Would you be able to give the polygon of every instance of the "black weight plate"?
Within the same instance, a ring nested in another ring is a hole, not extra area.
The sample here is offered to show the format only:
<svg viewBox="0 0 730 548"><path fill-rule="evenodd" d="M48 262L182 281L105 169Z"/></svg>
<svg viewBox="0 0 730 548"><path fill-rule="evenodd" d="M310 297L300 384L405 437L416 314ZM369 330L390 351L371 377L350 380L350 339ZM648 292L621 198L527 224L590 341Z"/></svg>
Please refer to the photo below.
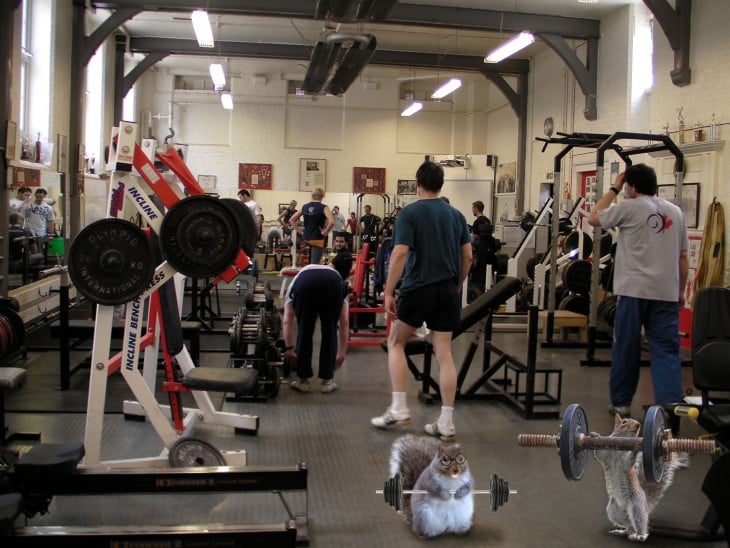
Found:
<svg viewBox="0 0 730 548"><path fill-rule="evenodd" d="M603 257L607 255L611 254L613 243L613 239L612 235L608 232L603 232L600 242L600 256Z"/></svg>
<svg viewBox="0 0 730 548"><path fill-rule="evenodd" d="M573 294L571 295L567 295L560 300L558 307L559 310L563 310L575 313L577 314L588 315L590 306L590 302L588 297L583 295L577 295Z"/></svg>
<svg viewBox="0 0 730 548"><path fill-rule="evenodd" d="M537 216L532 212L529 211L524 213L522 217L520 222L520 226L524 232L528 232L532 229L535 224L537 220Z"/></svg>
<svg viewBox="0 0 730 548"><path fill-rule="evenodd" d="M563 269L561 274L563 285L566 289L572 292L585 295L590 292L592 275L592 262L585 260L575 260L568 263Z"/></svg>
<svg viewBox="0 0 730 548"><path fill-rule="evenodd" d="M578 404L570 404L565 410L561 425L559 445L559 451L561 462L561 466L565 477L569 480L577 481L581 479L584 473L587 459L587 452L582 450L579 446L580 435L590 435L588 428L587 418L584 409Z"/></svg>
<svg viewBox="0 0 730 548"><path fill-rule="evenodd" d="M536 254L528 259L526 265L526 271L527 275L530 280L534 280L535 274L535 268L542 260L544 254Z"/></svg>
<svg viewBox="0 0 730 548"><path fill-rule="evenodd" d="M655 483L659 483L664 475L665 458L662 443L666 426L666 419L664 409L660 406L651 406L647 411L644 422L642 444L642 455L644 474L648 481Z"/></svg>
<svg viewBox="0 0 730 548"><path fill-rule="evenodd" d="M70 244L68 262L69 274L76 289L86 297L100 304L112 306L127 303L144 292L151 282L156 264L153 259L153 252L150 240L140 228L126 220L109 218L98 220L83 228Z"/></svg>
<svg viewBox="0 0 730 548"><path fill-rule="evenodd" d="M175 443L169 452L168 459L171 466L174 467L225 466L226 462L224 457L220 451L210 444L201 440L190 438L180 438Z"/></svg>
<svg viewBox="0 0 730 548"><path fill-rule="evenodd" d="M258 226L251 209L238 199L232 198L223 198L222 201L226 206L230 208L239 223L239 238L241 247L248 256L253 260L257 239L258 241Z"/></svg>
<svg viewBox="0 0 730 548"><path fill-rule="evenodd" d="M571 253L578 250L580 244L581 232L575 230L569 234L563 239L562 246L563 254ZM582 248L582 257L588 257L592 252L593 246L591 237L587 233L582 232L583 243Z"/></svg>
<svg viewBox="0 0 730 548"><path fill-rule="evenodd" d="M160 230L160 240L164 257L174 269L190 277L204 278L217 276L234 262L240 250L239 240L236 236L239 232L239 223L229 207L217 198L205 195L197 195L182 199L172 206L163 218Z"/></svg>

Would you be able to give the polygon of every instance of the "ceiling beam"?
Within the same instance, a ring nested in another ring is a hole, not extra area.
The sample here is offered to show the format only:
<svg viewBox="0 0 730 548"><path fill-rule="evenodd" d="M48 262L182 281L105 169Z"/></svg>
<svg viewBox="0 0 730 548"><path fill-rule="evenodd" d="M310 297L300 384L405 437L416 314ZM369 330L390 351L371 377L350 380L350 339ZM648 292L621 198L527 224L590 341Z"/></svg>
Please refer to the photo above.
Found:
<svg viewBox="0 0 730 548"><path fill-rule="evenodd" d="M369 62L370 65L401 66L405 67L426 68L437 70L447 68L454 71L481 72L494 72L500 74L517 74L529 72L529 60L509 59L494 65L484 64L482 56L449 55L443 56L436 53L426 53L382 50L376 50ZM221 41L217 41L214 55L222 57L239 57L273 59L302 60L309 61L312 49L308 46ZM156 53L210 57L212 52L199 47L195 40L146 37L131 37L129 41L129 51L133 53L151 54Z"/></svg>
<svg viewBox="0 0 730 548"><path fill-rule="evenodd" d="M600 38L600 21L598 20L493 10L445 7L403 3L399 2L392 8L387 17L381 24L437 26L442 28L466 29L493 32L517 32L528 30L534 33L550 33L573 39ZM210 13L233 14L254 16L281 17L304 19L315 19L316 0L235 0L96 0L92 2L96 8L110 9L133 8L149 11L189 12L195 9L205 9Z"/></svg>
<svg viewBox="0 0 730 548"><path fill-rule="evenodd" d="M644 0L644 3L656 18L665 34L674 53L674 69L670 71L672 82L679 87L691 84L690 53L691 23L691 10L692 4L691 0L675 0L676 8L671 7L666 0Z"/></svg>

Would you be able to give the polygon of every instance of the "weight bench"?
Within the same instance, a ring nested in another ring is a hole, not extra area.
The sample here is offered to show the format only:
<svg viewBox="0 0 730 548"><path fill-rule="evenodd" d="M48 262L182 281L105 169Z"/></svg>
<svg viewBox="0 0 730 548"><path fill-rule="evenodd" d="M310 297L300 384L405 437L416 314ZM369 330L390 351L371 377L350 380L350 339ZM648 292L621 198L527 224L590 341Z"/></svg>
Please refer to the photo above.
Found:
<svg viewBox="0 0 730 548"><path fill-rule="evenodd" d="M5 419L5 404L4 399L5 391L20 388L24 383L27 374L25 369L14 367L0 367L0 445L4 445L19 439L29 440L36 440L40 439L40 433L26 433L16 432L8 435L8 430Z"/></svg>
<svg viewBox="0 0 730 548"><path fill-rule="evenodd" d="M477 324L468 349L457 375L456 399L503 399L516 408L527 418L559 418L559 409L538 412L534 410L535 405L559 406L563 370L550 368L535 369L534 360L536 345L537 309L531 312L529 335L531 341L527 365L502 351L492 344L493 315L510 298L521 290L521 281L514 277L505 277L470 304L462 309L460 326L453 332L453 338L458 337ZM433 348L429 338L412 338L405 345L407 365L416 380L422 382L418 399L429 405L440 398L440 386L431 374ZM483 361L481 374L469 387L465 386L466 377L480 343L483 343ZM541 392L535 392L535 375L541 375L543 382ZM411 357L423 355L423 366L421 371ZM499 370L504 370L502 379L491 379ZM500 357L491 365L491 352ZM387 339L380 344L387 353ZM551 380L555 393L550 393Z"/></svg>

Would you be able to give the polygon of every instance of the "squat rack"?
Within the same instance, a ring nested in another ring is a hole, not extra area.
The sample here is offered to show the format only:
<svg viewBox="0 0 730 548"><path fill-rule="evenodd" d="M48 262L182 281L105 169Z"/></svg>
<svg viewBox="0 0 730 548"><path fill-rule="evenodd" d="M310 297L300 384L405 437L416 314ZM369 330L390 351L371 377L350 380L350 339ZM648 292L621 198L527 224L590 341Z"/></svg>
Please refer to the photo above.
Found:
<svg viewBox="0 0 730 548"><path fill-rule="evenodd" d="M621 131L611 134L585 133L556 133L561 137L549 138L536 137L536 141L544 141L543 152L549 144L562 144L566 146L554 157L554 183L551 190L553 200L556 205L552 209L550 234L551 248L548 310L545 328L547 332L547 344L551 344L554 326L557 274L557 251L559 224L559 196L555 196L555 188L561 184L561 161L570 150L579 147L596 149L596 196L602 196L605 160L605 153L609 150L615 151L627 167L632 165L632 156L666 150L675 156L674 176L675 182L675 202L681 199L684 170L684 154L668 135ZM581 365L606 365L595 360L597 314L600 271L601 246L597 244L603 236L603 228L593 227L593 240L591 282L586 359L581 361ZM646 141L647 145L641 146L622 147L618 142L622 140Z"/></svg>

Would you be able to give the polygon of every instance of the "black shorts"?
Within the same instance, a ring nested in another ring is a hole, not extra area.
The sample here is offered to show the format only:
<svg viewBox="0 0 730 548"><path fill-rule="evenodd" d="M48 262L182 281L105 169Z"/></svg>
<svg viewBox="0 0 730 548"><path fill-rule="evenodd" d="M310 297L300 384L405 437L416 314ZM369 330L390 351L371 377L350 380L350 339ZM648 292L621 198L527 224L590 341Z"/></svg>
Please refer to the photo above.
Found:
<svg viewBox="0 0 730 548"><path fill-rule="evenodd" d="M460 324L461 306L461 298L457 285L454 281L450 280L427 285L410 292L400 297L398 303L398 319L413 327L419 327L425 322L428 328L434 331L449 332L456 330Z"/></svg>

